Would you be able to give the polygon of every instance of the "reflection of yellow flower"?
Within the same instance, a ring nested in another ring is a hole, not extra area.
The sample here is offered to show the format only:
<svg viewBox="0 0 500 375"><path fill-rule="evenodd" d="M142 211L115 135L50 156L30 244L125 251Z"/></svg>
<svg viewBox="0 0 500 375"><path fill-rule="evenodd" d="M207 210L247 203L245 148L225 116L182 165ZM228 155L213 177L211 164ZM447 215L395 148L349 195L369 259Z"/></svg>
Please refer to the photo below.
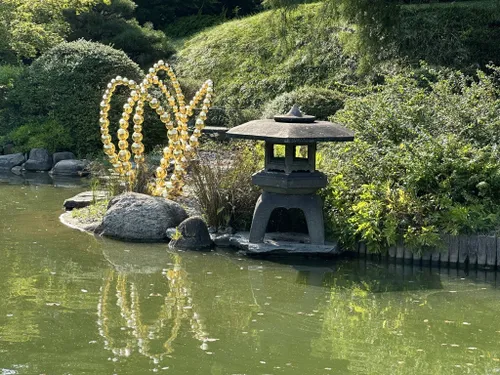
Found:
<svg viewBox="0 0 500 375"><path fill-rule="evenodd" d="M140 292L135 282L129 279L127 274L111 271L106 278L105 284L101 291L98 307L98 318L99 332L105 343L105 347L119 357L128 357L136 348L138 352L157 363L165 356L173 352L172 344L176 339L182 326L183 321L187 320L194 338L204 343L208 340L208 336L204 329L200 316L193 307L191 293L186 273L180 264L180 258L174 255L175 260L173 267L162 272L163 279L168 285L168 292L158 313L157 317L152 324L144 324L140 300ZM151 353L151 342L166 336L168 337L163 343L163 353ZM125 342L121 347L118 343L122 335L126 335ZM170 334L163 333L170 325ZM112 309L118 307L118 314L114 314ZM115 293L111 290L114 283ZM129 330L123 331L124 325ZM119 331L116 327L120 327Z"/></svg>
<svg viewBox="0 0 500 375"><path fill-rule="evenodd" d="M142 131L144 108L146 101L159 116L161 121L165 124L169 141L168 146L163 149L163 157L156 171L156 180L149 185L150 190L153 195L166 197L178 195L182 190L188 162L194 155L199 144L198 139L201 135L213 95L213 84L211 80L206 81L187 106L179 83L171 67L160 60L151 68L143 81L139 84L131 80L118 76L109 83L102 99L100 116L101 136L104 151L108 157L116 172L127 177L130 184L135 181L136 173L132 168L130 161L133 152L137 167L144 162L144 149ZM119 140L118 147L118 154L109 132L109 124L108 113L111 108L110 101L118 86L127 86L131 91L127 102L123 107L122 117L119 122L120 129L116 132ZM173 113L173 119L170 112L161 105L160 101L149 93L149 89L156 86L166 98ZM187 124L189 119L200 102L202 103L201 110L195 123L195 128L190 136ZM157 75L161 70L167 73L175 92L174 97L167 86ZM129 150L129 121L135 107L135 113L132 118L134 124L132 138L133 142L131 146L132 154ZM167 169L174 160L174 171L167 182Z"/></svg>

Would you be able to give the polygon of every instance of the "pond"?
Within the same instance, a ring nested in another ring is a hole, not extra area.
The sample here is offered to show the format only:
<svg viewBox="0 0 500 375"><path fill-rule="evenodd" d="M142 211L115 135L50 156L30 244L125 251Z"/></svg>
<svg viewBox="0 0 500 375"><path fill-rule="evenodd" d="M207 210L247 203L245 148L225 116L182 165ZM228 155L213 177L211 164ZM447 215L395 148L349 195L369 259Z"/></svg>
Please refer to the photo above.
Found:
<svg viewBox="0 0 500 375"><path fill-rule="evenodd" d="M0 184L0 374L221 374L491 374L500 372L500 294L495 273L478 271L467 275L462 271L346 259L321 260L291 259L253 259L228 251L219 250L208 253L171 251L165 244L131 244L97 238L65 227L58 220L63 200L81 191L81 187L58 188L31 184L16 185Z"/></svg>

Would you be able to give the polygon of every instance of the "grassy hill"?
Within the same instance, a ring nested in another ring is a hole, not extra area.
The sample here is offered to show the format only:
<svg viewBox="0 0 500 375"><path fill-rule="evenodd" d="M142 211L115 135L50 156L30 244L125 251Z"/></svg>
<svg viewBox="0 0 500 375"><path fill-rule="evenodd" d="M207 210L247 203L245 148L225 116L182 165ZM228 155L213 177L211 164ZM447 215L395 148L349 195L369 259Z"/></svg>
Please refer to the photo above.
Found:
<svg viewBox="0 0 500 375"><path fill-rule="evenodd" d="M281 21L281 13L270 11L253 16L228 22L201 32L186 41L178 54L178 69L184 77L200 80L210 77L216 83L219 104L238 114L232 117L235 122L243 121L246 110L251 117L261 110L264 104L279 95L306 86L345 90L345 86L355 85L362 86L366 83L377 82L379 72L397 71L407 66L417 66L422 59L433 65L460 69L470 72L491 62L500 63L500 2L487 0L457 3L408 5L402 6L401 19L393 40L388 40L384 56L390 56L383 61L379 61L370 69L370 73L361 75L357 70L361 51L355 51L348 54L341 41L356 28L342 26L321 15L321 4L306 4L287 14L286 24Z"/></svg>

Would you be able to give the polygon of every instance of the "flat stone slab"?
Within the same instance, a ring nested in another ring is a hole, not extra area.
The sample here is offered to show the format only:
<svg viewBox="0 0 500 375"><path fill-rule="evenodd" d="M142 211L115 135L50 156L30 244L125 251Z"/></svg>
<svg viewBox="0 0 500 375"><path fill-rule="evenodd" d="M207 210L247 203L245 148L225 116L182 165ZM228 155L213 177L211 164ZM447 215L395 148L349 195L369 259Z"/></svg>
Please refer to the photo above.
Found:
<svg viewBox="0 0 500 375"><path fill-rule="evenodd" d="M65 200L63 204L64 208L68 211L75 209L83 208L89 206L95 201L102 201L110 198L108 191L97 191L93 192L91 191L87 191L78 194L71 198Z"/></svg>
<svg viewBox="0 0 500 375"><path fill-rule="evenodd" d="M249 232L242 232L232 235L229 241L230 245L251 254L264 254L268 253L279 254L315 254L332 255L341 254L341 250L337 243L333 242L322 245L310 244L307 235L281 233L268 233L265 235L264 242L259 244L249 243Z"/></svg>

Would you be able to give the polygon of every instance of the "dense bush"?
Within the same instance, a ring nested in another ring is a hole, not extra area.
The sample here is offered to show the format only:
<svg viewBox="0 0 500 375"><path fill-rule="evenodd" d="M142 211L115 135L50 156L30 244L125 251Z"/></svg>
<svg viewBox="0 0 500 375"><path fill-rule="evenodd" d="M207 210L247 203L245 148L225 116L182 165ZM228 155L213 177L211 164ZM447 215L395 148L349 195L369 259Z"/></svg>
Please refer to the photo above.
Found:
<svg viewBox="0 0 500 375"><path fill-rule="evenodd" d="M21 113L23 118L19 120L19 125L32 121L42 123L50 118L69 130L74 144L74 150L82 156L97 153L100 148L99 117L99 102L109 80L118 74L131 79L139 79L142 75L141 69L122 52L101 44L83 41L60 44L35 61L19 79L11 94L9 111ZM119 116L125 98L117 96L112 102ZM154 129L148 128L145 133L155 135ZM165 129L161 129L157 134L163 134ZM114 125L118 119L115 115L113 123Z"/></svg>
<svg viewBox="0 0 500 375"><path fill-rule="evenodd" d="M334 90L311 87L302 87L302 88L280 95L268 103L264 107L263 114L264 118L271 118L275 115L287 113L294 104L298 104L302 112L306 114L315 116L320 120L327 120L329 116L334 115L337 111L343 107L343 103L344 95Z"/></svg>
<svg viewBox="0 0 500 375"><path fill-rule="evenodd" d="M21 126L10 133L7 138L15 144L15 151L20 152L27 153L33 148L45 148L51 153L68 150L72 148L73 144L73 140L70 133L70 129L53 120L50 119L43 123L32 123Z"/></svg>
<svg viewBox="0 0 500 375"><path fill-rule="evenodd" d="M78 14L74 12L66 12L66 17L71 27L71 32L68 36L68 40L75 40L82 39L97 41L104 44L110 45L117 49L123 50L130 58L142 66L147 68L158 60L170 57L174 52L174 48L168 38L160 31L154 30L151 23L141 26L134 17L134 13L136 6L132 0L114 0L109 5L102 3L95 6L91 11Z"/></svg>
<svg viewBox="0 0 500 375"><path fill-rule="evenodd" d="M372 251L380 251L402 239L409 246L419 250L439 245L441 233L452 234L490 232L500 228L500 153L498 149L500 135L500 93L496 71L489 75L479 71L477 82L457 72L439 73L427 70L425 76L387 77L387 83L362 99L347 100L344 108L333 119L356 131L357 141L349 144L329 146L323 150L322 161L330 176L330 186L324 191L330 231L348 244L357 238L366 242Z"/></svg>
<svg viewBox="0 0 500 375"><path fill-rule="evenodd" d="M15 120L13 117L14 114L10 113L7 109L8 105L8 95L10 91L14 89L14 83L18 77L22 74L23 68L18 66L6 65L0 65L0 136L5 136L13 128Z"/></svg>

